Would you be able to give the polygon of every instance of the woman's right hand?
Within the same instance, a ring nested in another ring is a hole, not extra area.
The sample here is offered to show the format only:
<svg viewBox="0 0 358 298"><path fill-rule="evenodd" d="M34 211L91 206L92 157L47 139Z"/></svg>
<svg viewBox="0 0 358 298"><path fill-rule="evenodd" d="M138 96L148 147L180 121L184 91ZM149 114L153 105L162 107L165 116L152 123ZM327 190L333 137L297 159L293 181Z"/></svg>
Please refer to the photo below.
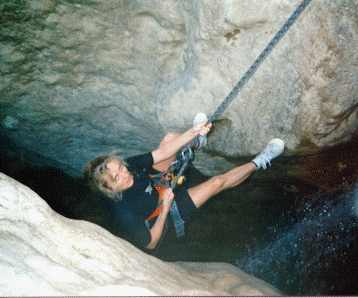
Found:
<svg viewBox="0 0 358 298"><path fill-rule="evenodd" d="M164 190L163 201L163 209L160 214L157 218L155 223L150 230L151 238L150 243L145 247L149 249L154 249L159 241L162 235L167 217L174 198L174 194L172 190L173 189L166 189Z"/></svg>
<svg viewBox="0 0 358 298"><path fill-rule="evenodd" d="M174 198L174 194L171 188L167 189L164 190L163 203L163 208L164 208L168 210L169 210L172 204Z"/></svg>

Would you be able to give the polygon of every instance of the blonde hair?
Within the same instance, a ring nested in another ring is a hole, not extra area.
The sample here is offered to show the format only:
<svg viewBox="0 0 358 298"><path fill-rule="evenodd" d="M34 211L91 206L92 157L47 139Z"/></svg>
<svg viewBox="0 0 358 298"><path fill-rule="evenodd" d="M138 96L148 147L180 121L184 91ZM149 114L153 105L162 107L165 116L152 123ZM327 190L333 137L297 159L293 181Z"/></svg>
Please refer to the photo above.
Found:
<svg viewBox="0 0 358 298"><path fill-rule="evenodd" d="M102 192L115 201L120 201L122 198L122 191L118 188L113 189L109 186L108 181L109 179L114 180L109 173L107 166L108 163L112 161L118 161L122 165L127 166L127 164L122 158L114 153L110 153L112 154L100 156L91 161L85 168L84 173L84 179L87 184L94 190Z"/></svg>

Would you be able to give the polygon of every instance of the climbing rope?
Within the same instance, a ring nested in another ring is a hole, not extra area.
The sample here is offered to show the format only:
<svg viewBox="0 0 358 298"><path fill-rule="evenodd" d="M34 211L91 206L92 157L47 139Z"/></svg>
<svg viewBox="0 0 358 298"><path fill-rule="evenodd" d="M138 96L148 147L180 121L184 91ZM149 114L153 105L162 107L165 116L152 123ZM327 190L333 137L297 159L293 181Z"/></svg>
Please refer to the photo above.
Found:
<svg viewBox="0 0 358 298"><path fill-rule="evenodd" d="M208 122L210 123L218 119L220 116L237 95L244 85L252 76L256 71L260 65L289 29L292 26L299 16L312 0L304 0L296 9L291 16L276 34L271 41L254 62L252 65L232 90L220 105L209 119Z"/></svg>

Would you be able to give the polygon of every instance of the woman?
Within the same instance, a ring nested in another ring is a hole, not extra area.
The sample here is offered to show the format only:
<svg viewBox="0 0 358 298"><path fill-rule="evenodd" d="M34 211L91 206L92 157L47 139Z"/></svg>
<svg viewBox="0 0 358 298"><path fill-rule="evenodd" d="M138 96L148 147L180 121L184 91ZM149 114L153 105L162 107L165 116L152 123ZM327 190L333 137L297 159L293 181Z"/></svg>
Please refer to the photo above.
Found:
<svg viewBox="0 0 358 298"><path fill-rule="evenodd" d="M284 149L284 142L279 139L273 139L267 146L253 161L233 169L224 174L213 177L203 183L188 189L182 187L174 191L170 188L165 189L161 194L162 206L157 217L151 218L151 225L147 224L149 219L157 209L158 193L151 175L166 171L174 160L178 151L184 146L190 143L195 139L199 140L200 147L206 144L206 136L213 125L207 123L207 117L200 113L194 118L193 127L182 134L174 133L167 134L157 149L151 152L123 160L117 156L113 155L101 156L92 161L85 169L85 180L116 201L112 210L115 214L116 224L134 245L154 250L162 235L171 205L174 199L179 210L180 215L184 222L191 218L200 207L213 196L221 191L235 186L241 183L255 171L260 168L266 168L270 161L282 153Z"/></svg>

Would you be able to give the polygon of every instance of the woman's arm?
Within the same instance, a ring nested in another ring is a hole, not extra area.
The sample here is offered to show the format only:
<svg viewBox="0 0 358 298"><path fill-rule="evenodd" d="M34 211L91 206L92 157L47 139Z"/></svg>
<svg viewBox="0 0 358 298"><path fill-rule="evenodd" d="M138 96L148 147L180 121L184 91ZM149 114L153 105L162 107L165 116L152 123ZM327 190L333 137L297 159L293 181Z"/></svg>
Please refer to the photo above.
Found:
<svg viewBox="0 0 358 298"><path fill-rule="evenodd" d="M155 223L150 231L151 237L151 242L145 247L149 249L154 249L159 241L162 235L167 217L169 212L169 209L165 210L163 208L163 210L158 217Z"/></svg>
<svg viewBox="0 0 358 298"><path fill-rule="evenodd" d="M171 188L164 191L163 204L163 208L155 223L151 229L150 232L151 235L151 239L150 243L145 247L149 249L154 249L158 243L161 237L164 230L165 223L169 212L170 207L174 198L174 194Z"/></svg>
<svg viewBox="0 0 358 298"><path fill-rule="evenodd" d="M152 152L153 159L155 164L156 164L171 157L177 153L180 149L180 148L184 146L190 142L198 135L205 135L209 132L212 125L211 123L206 126L206 121L202 121L204 122L199 123L182 134L178 135L177 137L161 146L157 149Z"/></svg>

